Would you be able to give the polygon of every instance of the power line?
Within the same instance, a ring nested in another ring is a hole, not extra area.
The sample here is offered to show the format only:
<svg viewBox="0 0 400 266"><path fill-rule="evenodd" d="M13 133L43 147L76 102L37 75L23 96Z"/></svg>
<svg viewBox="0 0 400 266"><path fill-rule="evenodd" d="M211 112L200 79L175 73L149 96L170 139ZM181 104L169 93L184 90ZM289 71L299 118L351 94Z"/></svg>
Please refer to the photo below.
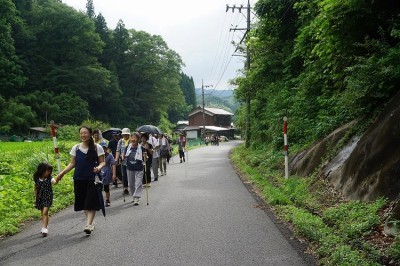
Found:
<svg viewBox="0 0 400 266"><path fill-rule="evenodd" d="M210 76L212 80L217 80L221 79L221 73L223 73L226 63L229 59L229 53L230 55L229 49L231 48L230 44L233 40L234 36L234 34L227 33L225 36L225 41L223 42L224 46L220 46L219 55L217 59L217 63L216 66L219 66L219 70L217 70L217 67L214 68L211 76ZM232 19L230 25L237 25L238 21L240 17L237 14L233 20Z"/></svg>

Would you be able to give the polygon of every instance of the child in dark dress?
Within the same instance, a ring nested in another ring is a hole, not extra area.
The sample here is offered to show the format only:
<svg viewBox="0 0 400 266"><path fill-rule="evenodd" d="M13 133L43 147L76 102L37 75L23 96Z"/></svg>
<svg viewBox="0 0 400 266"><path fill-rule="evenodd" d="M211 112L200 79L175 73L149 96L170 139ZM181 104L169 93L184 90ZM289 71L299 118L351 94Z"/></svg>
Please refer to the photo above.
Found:
<svg viewBox="0 0 400 266"><path fill-rule="evenodd" d="M37 166L37 169L33 176L35 184L34 186L35 200L35 207L39 210L41 210L42 218L42 222L43 226L41 230L42 237L47 237L48 231L49 209L52 205L53 199L53 194L52 185L59 183L51 176L53 168L50 164L43 162Z"/></svg>

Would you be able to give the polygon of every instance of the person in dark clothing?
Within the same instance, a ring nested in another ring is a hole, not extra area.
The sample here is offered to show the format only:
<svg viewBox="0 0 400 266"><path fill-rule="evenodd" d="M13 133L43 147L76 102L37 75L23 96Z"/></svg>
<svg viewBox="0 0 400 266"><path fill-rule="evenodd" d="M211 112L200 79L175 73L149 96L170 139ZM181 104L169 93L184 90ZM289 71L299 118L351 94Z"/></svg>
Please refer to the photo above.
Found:
<svg viewBox="0 0 400 266"><path fill-rule="evenodd" d="M149 135L146 133L142 133L141 136L141 144L144 148L144 153L145 151L147 155L147 159L145 163L143 180L143 184L146 186L150 187L151 179L151 170L152 162L153 156L152 158L153 150L153 146L148 142L149 138ZM147 182L146 180L147 178Z"/></svg>
<svg viewBox="0 0 400 266"><path fill-rule="evenodd" d="M57 181L61 180L64 175L73 169L75 169L73 178L74 180L74 194L75 196L74 211L84 211L87 222L84 231L86 234L90 234L94 229L94 220L96 212L100 210L100 205L98 195L98 191L95 185L95 176L100 173L101 169L105 166L104 151L102 147L94 142L92 135L93 133L92 129L86 126L82 126L79 131L81 142L73 146L70 152L71 158L70 163L61 171L57 177Z"/></svg>
<svg viewBox="0 0 400 266"><path fill-rule="evenodd" d="M108 144L108 148L111 150L111 154L112 154L114 158L116 158L116 154L118 143L118 142L120 139L120 135L118 131L113 131L112 135L112 139L110 140ZM118 180L113 181L113 186L114 188L118 187L118 181L119 179L121 183L122 181L121 160L120 159L117 163L116 161L116 175Z"/></svg>

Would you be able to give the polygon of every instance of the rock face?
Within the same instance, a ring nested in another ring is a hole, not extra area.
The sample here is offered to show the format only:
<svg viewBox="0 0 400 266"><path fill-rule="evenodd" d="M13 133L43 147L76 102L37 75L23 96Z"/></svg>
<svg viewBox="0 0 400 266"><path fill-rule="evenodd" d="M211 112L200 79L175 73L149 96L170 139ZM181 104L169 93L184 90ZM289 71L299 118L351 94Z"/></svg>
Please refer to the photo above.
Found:
<svg viewBox="0 0 400 266"><path fill-rule="evenodd" d="M291 174L306 176L316 170L318 166L322 166L321 169L330 182L347 198L367 201L374 200L382 196L392 200L398 197L400 193L400 91L385 108L376 120L363 135L359 139L355 137L351 139L332 161L324 162L321 158L326 158L330 148L334 148L337 143L341 140L349 128L355 124L353 122L340 128L318 143L308 150L294 156L291 161Z"/></svg>
<svg viewBox="0 0 400 266"><path fill-rule="evenodd" d="M320 141L309 149L297 154L292 158L291 158L289 167L292 175L305 176L311 175L322 164L328 163L322 160L327 157L328 152L338 144L342 139L350 128L355 125L355 122L351 122L337 129L328 136Z"/></svg>

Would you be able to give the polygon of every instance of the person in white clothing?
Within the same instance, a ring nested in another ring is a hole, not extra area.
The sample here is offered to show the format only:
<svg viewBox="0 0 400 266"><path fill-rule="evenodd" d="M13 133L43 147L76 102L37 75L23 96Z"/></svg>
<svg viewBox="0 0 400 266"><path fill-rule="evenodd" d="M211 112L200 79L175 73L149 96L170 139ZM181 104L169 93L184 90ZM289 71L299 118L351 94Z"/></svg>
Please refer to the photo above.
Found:
<svg viewBox="0 0 400 266"><path fill-rule="evenodd" d="M154 181L158 181L158 177L159 161L159 142L157 138L155 136L151 135L148 141L152 146L153 148L153 152L152 167L154 179Z"/></svg>
<svg viewBox="0 0 400 266"><path fill-rule="evenodd" d="M125 156L126 160L126 164L128 183L129 188L131 193L133 197L133 201L134 205L139 205L139 199L141 196L143 176L144 172L143 163L144 160L147 160L147 155L143 146L139 144L140 137L139 133L136 132L131 135L130 140L130 144L127 146Z"/></svg>

